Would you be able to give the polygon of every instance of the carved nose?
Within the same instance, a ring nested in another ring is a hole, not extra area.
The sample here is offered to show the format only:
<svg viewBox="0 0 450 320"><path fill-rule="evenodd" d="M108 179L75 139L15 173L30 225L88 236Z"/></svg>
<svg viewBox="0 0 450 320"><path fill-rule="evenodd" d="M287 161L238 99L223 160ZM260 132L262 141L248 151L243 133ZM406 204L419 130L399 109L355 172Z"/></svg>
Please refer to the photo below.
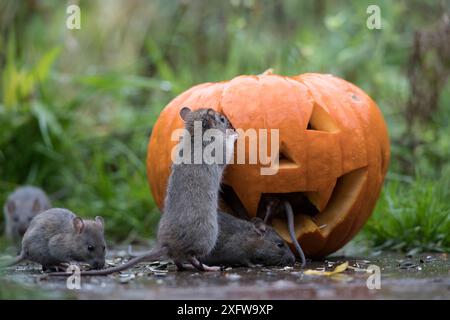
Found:
<svg viewBox="0 0 450 320"><path fill-rule="evenodd" d="M19 230L18 231L20 236L23 237L27 229L25 228L19 228Z"/></svg>

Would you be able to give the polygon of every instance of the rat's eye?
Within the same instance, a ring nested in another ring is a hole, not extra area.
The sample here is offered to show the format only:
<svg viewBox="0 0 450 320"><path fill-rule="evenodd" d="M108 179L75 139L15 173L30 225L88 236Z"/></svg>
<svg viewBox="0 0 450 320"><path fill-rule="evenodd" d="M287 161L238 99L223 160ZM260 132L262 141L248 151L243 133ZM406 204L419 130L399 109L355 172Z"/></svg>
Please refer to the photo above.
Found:
<svg viewBox="0 0 450 320"><path fill-rule="evenodd" d="M225 118L223 116L219 116L221 117L219 118L222 123L225 123Z"/></svg>
<svg viewBox="0 0 450 320"><path fill-rule="evenodd" d="M93 250L94 252L95 247L92 245L88 245L88 251L92 252Z"/></svg>
<svg viewBox="0 0 450 320"><path fill-rule="evenodd" d="M277 247L282 248L284 247L284 242L280 241L278 242L276 242Z"/></svg>

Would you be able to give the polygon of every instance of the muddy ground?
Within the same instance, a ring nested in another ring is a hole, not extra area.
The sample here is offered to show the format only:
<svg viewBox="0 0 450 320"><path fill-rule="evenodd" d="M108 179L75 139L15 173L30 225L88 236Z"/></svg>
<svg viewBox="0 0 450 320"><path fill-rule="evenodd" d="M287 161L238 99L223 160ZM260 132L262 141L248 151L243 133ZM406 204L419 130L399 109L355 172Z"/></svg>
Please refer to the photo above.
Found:
<svg viewBox="0 0 450 320"><path fill-rule="evenodd" d="M80 290L68 290L65 278L49 278L42 273L39 266L32 264L25 264L8 269L3 276L3 283L0 289L6 297L20 298L21 294L9 295L5 290L25 289L28 293L25 297L30 297L30 292L37 293L31 297L75 299L398 299L450 299L450 262L446 253L422 254L411 256L393 253L376 253L367 257L342 256L343 251L323 261L308 262L306 269L331 271L340 264L348 262L349 266L344 272L332 275L306 275L297 265L292 268L268 267L248 268L228 268L223 271L202 273L193 271L177 272L173 265L164 261L151 264L142 264L129 271L105 277L82 277ZM369 289L366 282L371 273L366 272L370 264L380 266L381 276L380 289ZM107 261L109 265L116 265L128 258L126 250L117 250L110 252Z"/></svg>

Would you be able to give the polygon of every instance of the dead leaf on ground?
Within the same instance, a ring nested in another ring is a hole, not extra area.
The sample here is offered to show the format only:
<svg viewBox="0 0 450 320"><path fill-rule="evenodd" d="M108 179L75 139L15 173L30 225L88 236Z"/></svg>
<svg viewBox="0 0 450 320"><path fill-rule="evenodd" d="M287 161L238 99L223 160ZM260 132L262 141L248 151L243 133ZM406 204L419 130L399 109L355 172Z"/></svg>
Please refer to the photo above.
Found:
<svg viewBox="0 0 450 320"><path fill-rule="evenodd" d="M345 262L335 267L335 269L331 271L313 270L310 269L305 271L304 270L304 274L308 275L327 276L334 280L345 282L353 281L353 277L350 276L342 273L349 268L349 262Z"/></svg>
<svg viewBox="0 0 450 320"><path fill-rule="evenodd" d="M344 262L336 267L333 271L329 271L313 270L309 269L305 271L304 270L304 274L309 275L330 276L343 272L348 268L349 264L348 262Z"/></svg>

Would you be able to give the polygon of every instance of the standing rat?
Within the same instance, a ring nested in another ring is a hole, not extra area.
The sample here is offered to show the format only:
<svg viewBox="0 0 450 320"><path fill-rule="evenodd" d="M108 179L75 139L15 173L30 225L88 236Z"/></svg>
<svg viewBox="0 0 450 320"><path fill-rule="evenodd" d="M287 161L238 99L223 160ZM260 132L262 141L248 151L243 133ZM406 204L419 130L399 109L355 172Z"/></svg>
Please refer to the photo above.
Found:
<svg viewBox="0 0 450 320"><path fill-rule="evenodd" d="M6 225L5 234L9 240L17 242L21 240L33 218L38 214L46 210L51 208L51 203L44 191L36 187L30 186L18 187L14 192L10 194L4 206L4 213Z"/></svg>
<svg viewBox="0 0 450 320"><path fill-rule="evenodd" d="M227 160L232 155L237 134L228 119L212 109L199 109L193 112L187 107L183 107L180 111L180 115L185 123L185 134L182 138L183 150L183 159L190 157L187 161L173 162L164 205L164 212L159 223L157 238L157 244L150 250L120 266L103 270L82 272L81 275L105 275L127 269L142 261L149 261L164 257L172 259L180 270L184 261L201 271L218 269L203 265L198 259L210 253L216 243L218 235L218 223L217 219L218 201L218 192ZM221 139L223 143L222 157L211 163L205 162L204 150L212 142L203 136L208 129L216 129L213 142ZM198 151L202 158L199 164L194 162L195 155ZM67 276L67 273L52 273L56 276L61 275ZM196 139L200 139L201 143L197 144ZM187 149L190 154L184 154ZM201 137L196 136L201 133Z"/></svg>
<svg viewBox="0 0 450 320"><path fill-rule="evenodd" d="M164 206L164 211L158 228L158 241L161 246L167 248L168 256L172 258L179 267L182 262L187 261L200 271L206 269L197 259L206 255L214 248L218 235L217 211L218 207L218 194L224 169L234 150L234 143L237 138L237 134L228 119L212 109L200 109L194 112L185 106L180 112L180 116L185 122L185 128L189 134L183 138L184 147L190 147L191 155L190 159L196 161L192 163L172 164L172 172L169 178L167 193ZM207 139L203 139L199 149L195 142L198 134L204 135L208 129L216 129L215 141L222 139L223 156L207 164L204 152L211 142ZM200 151L203 156L201 163L197 164L195 154Z"/></svg>
<svg viewBox="0 0 450 320"><path fill-rule="evenodd" d="M43 212L36 216L32 221L22 240L22 250L20 254L10 265L16 264L24 260L29 260L41 264L44 271L75 261L78 262L86 262L92 267L96 269L104 267L105 261L106 245L104 237L104 219L96 216L95 220L83 220L67 209L54 208Z"/></svg>

